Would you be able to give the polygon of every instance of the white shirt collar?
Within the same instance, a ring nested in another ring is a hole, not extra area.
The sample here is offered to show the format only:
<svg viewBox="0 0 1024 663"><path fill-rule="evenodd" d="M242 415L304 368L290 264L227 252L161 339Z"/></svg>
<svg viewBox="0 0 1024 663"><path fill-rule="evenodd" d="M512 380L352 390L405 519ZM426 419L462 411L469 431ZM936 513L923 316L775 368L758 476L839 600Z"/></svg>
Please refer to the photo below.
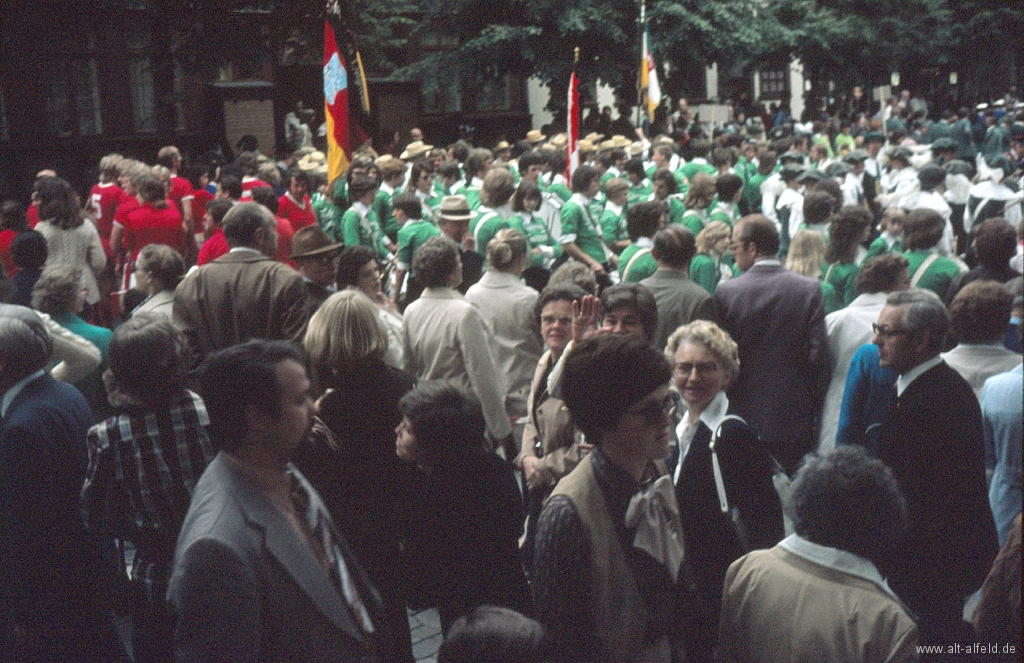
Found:
<svg viewBox="0 0 1024 663"><path fill-rule="evenodd" d="M425 202L428 197L428 195L427 194L422 192L417 189L414 189L413 191L415 195L419 198L421 202Z"/></svg>
<svg viewBox="0 0 1024 663"><path fill-rule="evenodd" d="M369 210L369 207L360 201L356 201L352 203L350 209L354 210L358 213L360 217L365 217Z"/></svg>
<svg viewBox="0 0 1024 663"><path fill-rule="evenodd" d="M575 203L581 207L585 208L589 206L590 199L583 195L582 193L577 192L573 193L569 201Z"/></svg>
<svg viewBox="0 0 1024 663"><path fill-rule="evenodd" d="M482 188L483 182L482 178L476 177L472 177L469 187L472 188L478 188L476 189Z"/></svg>
<svg viewBox="0 0 1024 663"><path fill-rule="evenodd" d="M774 258L765 258L763 259L757 259L752 267L760 265L767 266L782 266L782 261Z"/></svg>
<svg viewBox="0 0 1024 663"><path fill-rule="evenodd" d="M299 208L304 210L306 207L305 202L305 198L302 200L298 200L292 195L290 191L284 194Z"/></svg>
<svg viewBox="0 0 1024 663"><path fill-rule="evenodd" d="M850 552L817 544L803 538L796 534L792 534L778 544L782 548L801 558L821 566L863 579L874 584L894 598L898 598L876 567L870 560Z"/></svg>
<svg viewBox="0 0 1024 663"><path fill-rule="evenodd" d="M33 381L41 377L45 374L44 370L40 369L23 378L10 387L4 395L0 407L0 418L4 417L8 409L15 399L26 386Z"/></svg>
<svg viewBox="0 0 1024 663"><path fill-rule="evenodd" d="M380 190L389 195L393 195L395 190L392 186L386 183L382 183L379 188Z"/></svg>
<svg viewBox="0 0 1024 663"><path fill-rule="evenodd" d="M229 249L229 253L250 252L258 254L263 255L261 251L257 249L250 247L241 246L239 247L234 247Z"/></svg>
<svg viewBox="0 0 1024 663"><path fill-rule="evenodd" d="M943 362L941 356L936 356L911 369L897 378L897 396L901 396L904 391L909 387L912 382L925 372Z"/></svg>
<svg viewBox="0 0 1024 663"><path fill-rule="evenodd" d="M634 243L637 247L642 248L653 248L653 238L647 237L639 237Z"/></svg>
<svg viewBox="0 0 1024 663"><path fill-rule="evenodd" d="M614 203L615 202L608 201L605 206L605 210L611 212L616 215L620 215L623 209L623 207Z"/></svg>
<svg viewBox="0 0 1024 663"><path fill-rule="evenodd" d="M689 412L686 411L676 429L677 438L679 442L679 457L672 483L678 483L682 467L691 442L697 431L696 421L692 425L689 419ZM714 433L728 412L729 402L724 390L718 393L712 400L698 418L698 421L703 423Z"/></svg>

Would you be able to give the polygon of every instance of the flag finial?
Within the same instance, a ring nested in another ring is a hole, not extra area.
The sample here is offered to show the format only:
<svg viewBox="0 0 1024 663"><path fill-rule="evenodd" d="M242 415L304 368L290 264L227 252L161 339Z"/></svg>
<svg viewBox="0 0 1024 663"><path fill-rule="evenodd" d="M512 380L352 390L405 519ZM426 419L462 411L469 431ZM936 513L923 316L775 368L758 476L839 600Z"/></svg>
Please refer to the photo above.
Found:
<svg viewBox="0 0 1024 663"><path fill-rule="evenodd" d="M579 57L580 49L578 46L574 48L574 64L578 63Z"/></svg>

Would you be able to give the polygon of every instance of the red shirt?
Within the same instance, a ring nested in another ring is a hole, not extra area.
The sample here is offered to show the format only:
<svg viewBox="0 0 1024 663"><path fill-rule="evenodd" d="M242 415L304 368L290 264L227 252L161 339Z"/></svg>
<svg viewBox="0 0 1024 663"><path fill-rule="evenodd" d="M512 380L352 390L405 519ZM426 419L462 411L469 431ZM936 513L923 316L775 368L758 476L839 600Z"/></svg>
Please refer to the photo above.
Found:
<svg viewBox="0 0 1024 663"><path fill-rule="evenodd" d="M19 232L9 229L5 229L0 232L0 266L6 273L9 277L13 277L17 270L10 253L10 249L12 242Z"/></svg>
<svg viewBox="0 0 1024 663"><path fill-rule="evenodd" d="M243 176L242 185L242 191L241 200L251 200L251 189L259 187L270 187L270 184L256 178L249 179Z"/></svg>
<svg viewBox="0 0 1024 663"><path fill-rule="evenodd" d="M230 248L227 243L221 228L217 228L213 234L205 241L200 249L197 260L197 265L202 266L229 252Z"/></svg>
<svg viewBox="0 0 1024 663"><path fill-rule="evenodd" d="M204 189L197 189L193 194L192 211L196 234L202 229L202 221L205 215L205 209L207 204L216 197Z"/></svg>
<svg viewBox="0 0 1024 663"><path fill-rule="evenodd" d="M294 234L292 227L288 220L275 215L278 237L278 246L274 259L285 264L292 264L290 259L292 238Z"/></svg>
<svg viewBox="0 0 1024 663"><path fill-rule="evenodd" d="M37 205L35 203L31 203L26 211L26 217L28 224L31 229L34 229L39 221L39 214Z"/></svg>
<svg viewBox="0 0 1024 663"><path fill-rule="evenodd" d="M192 185L187 179L176 176L171 177L171 189L167 197L176 204L179 210L183 215L182 200L192 200L194 194ZM194 213L193 209L193 218L196 218Z"/></svg>
<svg viewBox="0 0 1024 663"><path fill-rule="evenodd" d="M137 198L122 191L120 199L115 212L113 222L123 227L126 226L126 220L128 215L139 208L139 204Z"/></svg>
<svg viewBox="0 0 1024 663"><path fill-rule="evenodd" d="M286 193L280 197L278 202L279 206L278 214L282 217L288 219L291 224L293 230L296 231L316 223L316 215L312 208L310 199L308 195L304 196L301 206L296 203L290 193Z"/></svg>
<svg viewBox="0 0 1024 663"><path fill-rule="evenodd" d="M115 211L124 195L123 189L113 183L93 185L90 195L89 205L97 221L98 231L105 251L108 257L112 255L110 248L110 236L115 216Z"/></svg>
<svg viewBox="0 0 1024 663"><path fill-rule="evenodd" d="M165 244L181 252L184 245L184 233L182 227L182 217L176 206L168 201L167 207L160 209L155 208L151 203L147 203L129 214L124 225L124 246L132 251L132 261L136 259L140 249L149 244Z"/></svg>

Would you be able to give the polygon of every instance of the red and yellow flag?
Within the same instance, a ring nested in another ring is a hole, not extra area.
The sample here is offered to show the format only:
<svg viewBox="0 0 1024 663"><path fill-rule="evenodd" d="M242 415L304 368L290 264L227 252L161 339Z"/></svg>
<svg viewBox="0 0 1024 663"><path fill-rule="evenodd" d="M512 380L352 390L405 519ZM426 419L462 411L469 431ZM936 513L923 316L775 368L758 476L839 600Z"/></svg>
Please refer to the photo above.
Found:
<svg viewBox="0 0 1024 663"><path fill-rule="evenodd" d="M328 151L327 159L328 173L328 181L332 182L347 170L351 157L351 147L349 131L348 78L345 61L338 47L334 30L329 21L325 21L324 56L323 73Z"/></svg>

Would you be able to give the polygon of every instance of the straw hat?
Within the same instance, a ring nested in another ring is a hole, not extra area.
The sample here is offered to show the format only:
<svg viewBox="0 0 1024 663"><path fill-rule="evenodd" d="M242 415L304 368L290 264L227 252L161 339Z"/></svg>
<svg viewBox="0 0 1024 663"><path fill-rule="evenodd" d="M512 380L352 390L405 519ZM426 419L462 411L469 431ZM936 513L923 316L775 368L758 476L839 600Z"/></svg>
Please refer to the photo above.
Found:
<svg viewBox="0 0 1024 663"><path fill-rule="evenodd" d="M631 140L622 135L614 135L611 139L614 148L626 148L632 144Z"/></svg>
<svg viewBox="0 0 1024 663"><path fill-rule="evenodd" d="M642 142L637 141L630 144L626 149L629 154L633 156L637 156L643 153L644 150Z"/></svg>
<svg viewBox="0 0 1024 663"><path fill-rule="evenodd" d="M595 145L601 142L604 137L604 135L596 132L592 132L586 136L582 139L585 140Z"/></svg>
<svg viewBox="0 0 1024 663"><path fill-rule="evenodd" d="M613 149L616 147L613 140L609 139L601 142L599 147L603 150L606 149Z"/></svg>
<svg viewBox="0 0 1024 663"><path fill-rule="evenodd" d="M581 151L594 151L595 147L593 143L586 139L580 139L577 144L578 149Z"/></svg>
<svg viewBox="0 0 1024 663"><path fill-rule="evenodd" d="M564 133L560 133L550 138L550 143L555 146L560 148L564 148L567 144L567 138Z"/></svg>
<svg viewBox="0 0 1024 663"><path fill-rule="evenodd" d="M425 144L421 141L413 141L406 146L405 150L401 153L400 158L404 160L413 158L429 152L434 146Z"/></svg>
<svg viewBox="0 0 1024 663"><path fill-rule="evenodd" d="M503 140L494 146L494 151L496 152L504 150L508 150L511 149L511 145L507 141Z"/></svg>
<svg viewBox="0 0 1024 663"><path fill-rule="evenodd" d="M535 145L544 141L547 138L538 130L532 130L526 133L525 140Z"/></svg>
<svg viewBox="0 0 1024 663"><path fill-rule="evenodd" d="M466 196L458 194L457 195L447 196L442 199L438 212L438 219L454 221L468 221L474 216L470 208Z"/></svg>

